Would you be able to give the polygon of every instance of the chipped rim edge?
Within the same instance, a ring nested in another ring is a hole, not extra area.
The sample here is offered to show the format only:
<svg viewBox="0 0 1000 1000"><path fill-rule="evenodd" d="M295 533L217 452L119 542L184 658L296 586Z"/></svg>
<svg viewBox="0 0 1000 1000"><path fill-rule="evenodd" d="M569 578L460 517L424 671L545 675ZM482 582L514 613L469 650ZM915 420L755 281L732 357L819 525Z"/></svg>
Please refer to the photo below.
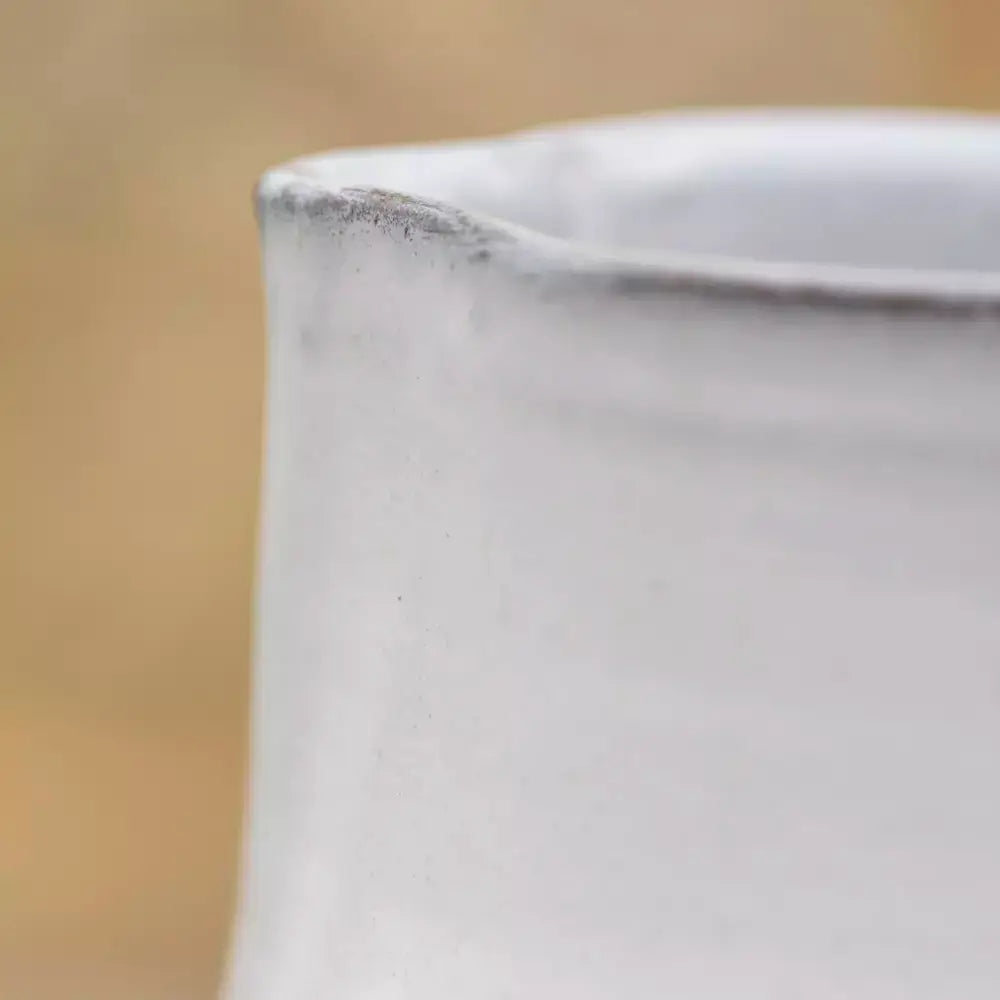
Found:
<svg viewBox="0 0 1000 1000"><path fill-rule="evenodd" d="M440 201L377 186L335 184L307 173L302 166L319 161L335 165L338 157L367 151L402 156L409 150L435 148L443 152L460 146L485 145L544 131L537 129L468 143L440 143L429 146L385 146L381 151L352 149L306 157L266 171L253 189L258 221L275 211L339 221L340 226L384 224L466 252L472 261L490 259L513 277L551 285L590 285L633 297L682 292L699 297L747 300L821 308L902 312L938 312L1000 315L1000 273L984 272L862 267L820 263L762 261L744 257L613 248L554 236L483 213L462 209ZM923 121L971 118L918 112L897 117ZM550 134L574 129L575 122L544 129ZM726 112L692 116L723 121ZM593 119L589 125L630 119Z"/></svg>

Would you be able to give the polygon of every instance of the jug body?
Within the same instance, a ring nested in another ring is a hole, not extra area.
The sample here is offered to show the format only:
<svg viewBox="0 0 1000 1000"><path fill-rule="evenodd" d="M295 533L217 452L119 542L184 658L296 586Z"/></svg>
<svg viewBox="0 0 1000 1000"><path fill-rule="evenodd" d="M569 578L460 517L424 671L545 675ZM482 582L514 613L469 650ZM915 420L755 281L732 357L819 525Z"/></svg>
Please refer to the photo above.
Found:
<svg viewBox="0 0 1000 1000"><path fill-rule="evenodd" d="M1000 125L988 121L749 116L730 119L672 118L533 134L513 141L334 155L272 172L258 192L270 325L267 442L259 569L251 787L240 909L227 994L230 1000L440 1000L764 997L996 997L1000 978L1000 224Z"/></svg>

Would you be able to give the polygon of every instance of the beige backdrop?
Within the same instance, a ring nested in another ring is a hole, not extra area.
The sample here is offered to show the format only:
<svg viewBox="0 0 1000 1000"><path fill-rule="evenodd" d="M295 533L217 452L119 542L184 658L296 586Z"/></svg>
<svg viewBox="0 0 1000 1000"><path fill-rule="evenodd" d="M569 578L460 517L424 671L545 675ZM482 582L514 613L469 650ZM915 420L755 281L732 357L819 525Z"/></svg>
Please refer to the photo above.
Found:
<svg viewBox="0 0 1000 1000"><path fill-rule="evenodd" d="M257 478L263 335L250 187L263 166L331 145L483 134L562 117L702 103L922 103L995 107L1000 100L996 55L1000 13L996 0L514 0L91 0L5 0L0 5L0 469L0 996L20 999L210 998L216 982L233 891L244 760L250 581Z"/></svg>

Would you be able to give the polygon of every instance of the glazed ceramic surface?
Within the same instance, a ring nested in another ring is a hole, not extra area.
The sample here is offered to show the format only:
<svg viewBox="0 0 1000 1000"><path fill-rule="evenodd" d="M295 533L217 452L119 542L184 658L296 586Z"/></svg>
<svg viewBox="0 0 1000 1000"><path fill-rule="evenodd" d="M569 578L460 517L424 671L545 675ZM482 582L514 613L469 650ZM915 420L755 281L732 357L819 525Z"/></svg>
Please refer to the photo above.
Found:
<svg viewBox="0 0 1000 1000"><path fill-rule="evenodd" d="M635 119L540 131L496 141L330 154L271 171L258 188L269 311L270 364L250 799L243 883L227 997L231 1000L624 1000L996 998L1000 995L1000 127L993 119L880 114L760 113Z"/></svg>

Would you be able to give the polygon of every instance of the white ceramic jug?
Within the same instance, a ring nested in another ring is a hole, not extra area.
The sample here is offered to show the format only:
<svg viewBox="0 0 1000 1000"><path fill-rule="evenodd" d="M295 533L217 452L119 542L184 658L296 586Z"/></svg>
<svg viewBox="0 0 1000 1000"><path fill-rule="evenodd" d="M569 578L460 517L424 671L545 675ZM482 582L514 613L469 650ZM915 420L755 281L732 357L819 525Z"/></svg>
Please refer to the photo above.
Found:
<svg viewBox="0 0 1000 1000"><path fill-rule="evenodd" d="M495 141L318 156L269 172L258 189L269 306L270 366L249 817L242 890L227 996L233 1000L828 1000L996 1000L1000 987L1000 129L997 119L892 114L771 112L639 119L554 129Z"/></svg>

